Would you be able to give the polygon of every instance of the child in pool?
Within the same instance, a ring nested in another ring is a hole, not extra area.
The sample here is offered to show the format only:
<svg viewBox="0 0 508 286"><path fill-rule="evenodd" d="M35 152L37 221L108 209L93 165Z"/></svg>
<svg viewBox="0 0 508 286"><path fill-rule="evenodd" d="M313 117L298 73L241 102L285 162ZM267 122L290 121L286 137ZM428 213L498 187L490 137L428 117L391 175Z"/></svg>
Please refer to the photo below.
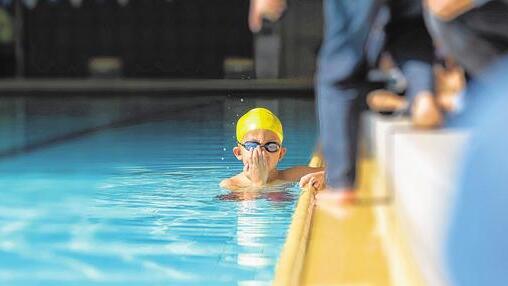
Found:
<svg viewBox="0 0 508 286"><path fill-rule="evenodd" d="M300 187L309 184L318 190L324 188L324 173L323 168L316 168L304 166L297 166L282 170L277 169L278 162L283 158L286 153L286 148L282 147L283 137L283 131L281 122L272 112L265 108L254 108L242 116L238 121L236 127L237 146L233 148L233 153L238 160L242 161L244 167L242 172L230 178L223 180L220 184L221 187L232 191L238 191L255 190L263 187L275 185L287 182L295 182L300 181Z"/></svg>

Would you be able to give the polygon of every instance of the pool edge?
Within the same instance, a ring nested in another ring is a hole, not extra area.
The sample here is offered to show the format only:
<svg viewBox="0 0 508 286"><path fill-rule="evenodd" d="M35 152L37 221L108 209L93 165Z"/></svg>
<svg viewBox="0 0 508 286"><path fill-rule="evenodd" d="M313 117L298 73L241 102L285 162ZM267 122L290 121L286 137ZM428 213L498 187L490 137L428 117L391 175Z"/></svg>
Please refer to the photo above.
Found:
<svg viewBox="0 0 508 286"><path fill-rule="evenodd" d="M385 268L380 275L368 278L375 280L363 285L397 285L420 286L429 285L423 275L422 270L419 266L414 255L409 236L398 206L393 200L389 202L360 208L371 212L374 224L371 228L379 234L379 250L382 260L377 261L376 265L384 264ZM310 285L305 273L307 267L309 250L312 246L309 242L310 237L316 229L315 216L319 214L319 210L316 210L313 190L305 188L301 192L286 239L277 264L274 279L272 285L283 286ZM372 197L385 197L388 192L386 179L379 170L377 162L363 158L359 163L361 173L360 177L361 185L370 192ZM322 285L352 285L350 272L346 277L338 271L332 274L333 279ZM310 166L321 166L321 158L314 156L311 161ZM319 255L320 262L341 256L337 253L331 257ZM368 276L372 276L372 274L361 270L355 273ZM357 261L350 261L354 268L358 265ZM345 234L350 236L355 234L348 230ZM375 279L384 277L383 281ZM374 189L374 185L382 186ZM320 164L315 165L316 159ZM327 223L327 227L333 226ZM317 228L323 229L323 225ZM319 269L314 265L313 269Z"/></svg>
<svg viewBox="0 0 508 286"><path fill-rule="evenodd" d="M309 187L302 189L298 200L288 232L287 237L277 263L273 285L301 285L300 281L305 259L305 255L308 242L308 238L310 233L313 213L315 204L314 190ZM321 155L315 153L309 162L309 166L314 167L319 167L323 166L323 161Z"/></svg>

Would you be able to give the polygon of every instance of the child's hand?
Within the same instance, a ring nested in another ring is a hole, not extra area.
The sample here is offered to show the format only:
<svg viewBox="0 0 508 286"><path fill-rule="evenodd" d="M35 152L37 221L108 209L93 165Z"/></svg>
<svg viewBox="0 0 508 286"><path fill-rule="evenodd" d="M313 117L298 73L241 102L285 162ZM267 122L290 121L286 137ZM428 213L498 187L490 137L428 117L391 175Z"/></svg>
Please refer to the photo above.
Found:
<svg viewBox="0 0 508 286"><path fill-rule="evenodd" d="M264 150L262 150L259 146L251 152L250 156L247 160L247 162L244 167L244 173L247 177L252 182L254 186L261 186L266 184L268 180L269 172L266 155Z"/></svg>
<svg viewBox="0 0 508 286"><path fill-rule="evenodd" d="M311 173L306 175L301 178L299 184L302 188L309 184L310 187L312 187L317 190L321 190L324 186L325 184L325 180L324 171L320 171L320 172Z"/></svg>

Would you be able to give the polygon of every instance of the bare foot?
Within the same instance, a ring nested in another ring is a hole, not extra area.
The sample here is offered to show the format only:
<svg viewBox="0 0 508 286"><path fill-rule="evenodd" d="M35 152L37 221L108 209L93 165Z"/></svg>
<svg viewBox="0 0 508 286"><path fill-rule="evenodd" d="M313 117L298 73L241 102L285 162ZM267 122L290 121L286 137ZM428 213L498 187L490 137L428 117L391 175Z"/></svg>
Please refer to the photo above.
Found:
<svg viewBox="0 0 508 286"><path fill-rule="evenodd" d="M441 126L443 122L443 115L437 103L435 98L432 93L428 92L420 92L415 98L411 108L411 112L413 125L417 128L428 129L436 128Z"/></svg>
<svg viewBox="0 0 508 286"><path fill-rule="evenodd" d="M455 112L458 108L458 97L461 92L465 87L466 83L464 71L461 67L456 64L452 62L448 62L446 68L440 65L437 65L434 70L435 72L436 84L436 88L437 102L441 108L447 112Z"/></svg>
<svg viewBox="0 0 508 286"><path fill-rule="evenodd" d="M440 93L437 98L437 102L440 107L445 111L450 113L458 110L459 106L458 101L459 103L459 94L457 93Z"/></svg>
<svg viewBox="0 0 508 286"><path fill-rule="evenodd" d="M357 198L356 191L355 193L354 189L349 188L335 189L326 187L323 191L318 192L316 195L316 200L318 205L324 205L322 204L339 206L348 205L354 204Z"/></svg>
<svg viewBox="0 0 508 286"><path fill-rule="evenodd" d="M401 96L395 94L395 93L385 90L376 90L369 93L367 97L367 103L370 109L376 111L381 112L394 111L398 111L403 109L407 106L407 101Z"/></svg>

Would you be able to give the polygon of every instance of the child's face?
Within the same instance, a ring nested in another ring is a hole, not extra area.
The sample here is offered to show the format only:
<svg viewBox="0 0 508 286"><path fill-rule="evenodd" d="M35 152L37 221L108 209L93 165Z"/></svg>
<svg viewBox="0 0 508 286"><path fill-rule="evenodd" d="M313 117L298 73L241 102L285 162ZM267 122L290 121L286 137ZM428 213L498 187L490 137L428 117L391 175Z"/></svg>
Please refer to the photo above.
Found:
<svg viewBox="0 0 508 286"><path fill-rule="evenodd" d="M277 143L280 147L280 141L278 137L274 132L267 130L254 130L247 133L244 137L242 144L244 144L247 142L255 142L264 145L273 142ZM275 169L278 163L284 156L287 150L281 146L278 150L274 152L270 152L265 148L262 147L261 149L264 154L267 161L267 164L270 171ZM232 150L237 159L242 161L244 165L246 164L248 159L252 155L253 150L249 151L244 147L239 145Z"/></svg>

